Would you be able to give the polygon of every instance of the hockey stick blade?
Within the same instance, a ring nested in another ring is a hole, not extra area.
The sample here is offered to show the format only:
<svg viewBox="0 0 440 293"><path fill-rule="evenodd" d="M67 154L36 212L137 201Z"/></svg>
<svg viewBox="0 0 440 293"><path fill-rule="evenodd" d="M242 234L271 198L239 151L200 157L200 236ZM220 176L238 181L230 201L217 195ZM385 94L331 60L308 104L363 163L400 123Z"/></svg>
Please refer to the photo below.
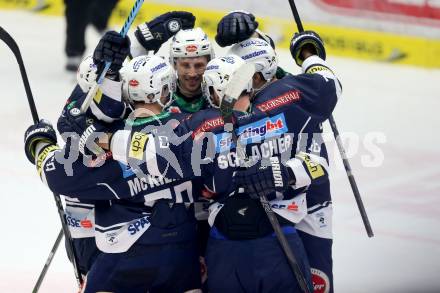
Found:
<svg viewBox="0 0 440 293"><path fill-rule="evenodd" d="M36 107L34 101L28 78L22 57L18 46L14 39L10 35L7 31L0 27L0 39L10 48L17 60L25 89L34 123L38 123L39 119Z"/></svg>

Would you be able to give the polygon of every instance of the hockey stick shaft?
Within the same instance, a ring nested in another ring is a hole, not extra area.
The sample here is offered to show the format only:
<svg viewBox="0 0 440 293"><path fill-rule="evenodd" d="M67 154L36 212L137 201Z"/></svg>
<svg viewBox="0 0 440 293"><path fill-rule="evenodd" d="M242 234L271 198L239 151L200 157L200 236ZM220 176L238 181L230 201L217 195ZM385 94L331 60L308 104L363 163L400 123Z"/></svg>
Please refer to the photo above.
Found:
<svg viewBox="0 0 440 293"><path fill-rule="evenodd" d="M82 113L85 113L97 92L100 84L104 81L105 76L111 65L111 62L106 62L104 68L99 77L97 81L89 91L80 109ZM127 35L128 31L137 15L144 1L145 0L136 0L129 15L126 20L120 32L120 36L124 37Z"/></svg>
<svg viewBox="0 0 440 293"><path fill-rule="evenodd" d="M41 285L52 261L57 250L62 239L64 234L62 229L61 229L51 250L44 266L33 289L31 293L36 293L38 292Z"/></svg>
<svg viewBox="0 0 440 293"><path fill-rule="evenodd" d="M223 117L226 131L231 132L232 140L236 145L236 152L239 153L241 148L240 141L234 131L232 120L232 114L234 105L245 86L251 79L255 71L255 65L247 63L240 67L239 74L234 75L227 87L225 94L220 106L220 110ZM276 216L271 207L269 202L263 193L259 198L263 208L264 209L282 250L286 256L289 265L302 291L308 293L310 290L296 258L283 232ZM242 154L246 154L244 150Z"/></svg>
<svg viewBox="0 0 440 293"><path fill-rule="evenodd" d="M290 267L293 272L298 283L303 292L307 293L311 292L308 286L307 287L307 282L305 277L299 265L298 261L289 244L286 237L283 232L280 225L275 213L271 207L269 202L264 194L259 196L260 201L265 211L271 225L274 231L278 241L288 261Z"/></svg>
<svg viewBox="0 0 440 293"><path fill-rule="evenodd" d="M343 162L355 199L359 210L361 215L362 220L368 236L373 237L374 235L362 199L355 179L348 159L339 134L333 115L330 115L329 122ZM294 0L288 0L299 32L303 32L304 30L299 13L295 4Z"/></svg>
<svg viewBox="0 0 440 293"><path fill-rule="evenodd" d="M22 57L18 46L14 39L0 26L0 39L4 41L7 46L11 49L17 60L19 66L25 89L30 108L34 122L36 124L39 120L38 114L35 105L34 100L30 86ZM62 225L62 229L67 240L67 248L73 257L73 263L75 276L80 287L82 282L81 275L79 269L76 255L74 250L69 228L68 228L64 211L60 196L60 195L53 193L61 223Z"/></svg>

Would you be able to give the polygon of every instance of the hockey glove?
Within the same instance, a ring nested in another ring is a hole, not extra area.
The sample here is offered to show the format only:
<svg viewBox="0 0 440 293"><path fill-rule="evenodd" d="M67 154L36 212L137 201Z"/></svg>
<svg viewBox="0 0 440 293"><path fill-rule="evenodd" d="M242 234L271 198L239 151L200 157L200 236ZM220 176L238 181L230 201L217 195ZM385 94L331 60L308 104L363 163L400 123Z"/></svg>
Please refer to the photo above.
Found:
<svg viewBox="0 0 440 293"><path fill-rule="evenodd" d="M89 114L81 114L79 108L75 107L70 107L68 106L64 108L62 113L58 120L57 125L57 129L62 136L65 133L74 133L80 136L85 130L87 128L95 122L96 118Z"/></svg>
<svg viewBox="0 0 440 293"><path fill-rule="evenodd" d="M289 185L295 182L295 178L293 172L279 161L279 157L272 157L267 160L261 160L256 164L248 168L239 169L236 173L234 179L237 187L244 187L249 196L257 199L262 195L266 195L268 200L276 200L276 191L281 192L285 191Z"/></svg>
<svg viewBox="0 0 440 293"><path fill-rule="evenodd" d="M79 108L73 108L63 112L63 115L59 118L57 126L59 131L65 140L68 138L74 138L71 144L78 148L79 152L84 155L99 155L105 152L101 147L97 145L97 142L107 142L107 136L106 131L108 128L107 124L86 113L80 113Z"/></svg>
<svg viewBox="0 0 440 293"><path fill-rule="evenodd" d="M120 70L125 59L129 55L130 49L130 41L128 37L123 37L115 31L109 31L102 37L94 51L93 56L93 60L97 67L97 75L100 75L105 66L105 62L111 62L110 69L105 76L113 79L117 77Z"/></svg>
<svg viewBox="0 0 440 293"><path fill-rule="evenodd" d="M194 27L195 21L195 17L192 13L183 11L172 11L161 15L149 22L144 23L138 26L134 34L139 43L148 51L154 51L155 54L160 49L161 45L174 35L181 29L190 29Z"/></svg>
<svg viewBox="0 0 440 293"><path fill-rule="evenodd" d="M233 11L225 16L221 19L217 26L217 33L215 39L219 46L224 47L238 43L251 37L252 35L258 27L258 23L255 19L255 15L245 11L239 10L237 11Z"/></svg>
<svg viewBox="0 0 440 293"><path fill-rule="evenodd" d="M313 31L305 31L300 33L295 33L291 41L290 50L291 54L295 61L298 66L301 66L304 60L303 49L309 50L312 54L317 55L324 60L326 59L326 53L323 41L318 34Z"/></svg>
<svg viewBox="0 0 440 293"><path fill-rule="evenodd" d="M53 127L49 121L42 119L36 124L31 126L26 130L24 138L25 149L25 153L29 161L33 164L35 164L36 148L39 142L40 143L57 144L57 138L56 133Z"/></svg>

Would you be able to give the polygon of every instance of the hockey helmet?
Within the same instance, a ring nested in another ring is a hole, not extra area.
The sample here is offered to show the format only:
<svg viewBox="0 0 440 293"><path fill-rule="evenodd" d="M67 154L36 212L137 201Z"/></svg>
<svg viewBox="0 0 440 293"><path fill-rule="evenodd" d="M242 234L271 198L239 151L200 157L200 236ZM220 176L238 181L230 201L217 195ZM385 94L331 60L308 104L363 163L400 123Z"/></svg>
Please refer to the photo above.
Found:
<svg viewBox="0 0 440 293"><path fill-rule="evenodd" d="M154 55L151 56L140 56L133 59L126 65L123 68L120 72L122 80L122 91L123 97L131 103L135 102L154 103L158 103L163 107L167 106L171 101L171 98L165 105L161 100L162 96L166 95L166 91L170 92L172 80L173 70L167 61L161 57Z"/></svg>

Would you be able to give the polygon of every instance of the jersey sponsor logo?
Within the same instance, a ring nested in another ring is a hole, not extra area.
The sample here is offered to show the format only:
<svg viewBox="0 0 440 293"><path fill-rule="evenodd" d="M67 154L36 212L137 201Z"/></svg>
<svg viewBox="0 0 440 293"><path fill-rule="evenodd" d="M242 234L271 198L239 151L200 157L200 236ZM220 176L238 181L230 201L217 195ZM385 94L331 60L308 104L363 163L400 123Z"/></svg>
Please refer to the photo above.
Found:
<svg viewBox="0 0 440 293"><path fill-rule="evenodd" d="M330 281L327 275L322 271L315 268L311 268L312 278L314 293L328 293L330 290Z"/></svg>
<svg viewBox="0 0 440 293"><path fill-rule="evenodd" d="M238 135L240 140L248 143L253 142L258 142L264 139L280 135L287 132L287 128L284 113L278 115L260 120L256 122L246 125L239 127L238 131Z"/></svg>
<svg viewBox="0 0 440 293"><path fill-rule="evenodd" d="M93 225L91 221L86 219L82 220L76 219L76 218L69 215L66 215L66 220L67 224L69 227L78 228L84 228L89 229L93 227Z"/></svg>
<svg viewBox="0 0 440 293"><path fill-rule="evenodd" d="M314 179L324 176L324 172L322 166L315 162L311 161L310 156L304 153L300 153L296 155L301 158L305 164L310 175L312 179Z"/></svg>
<svg viewBox="0 0 440 293"><path fill-rule="evenodd" d="M300 99L300 91L296 90L292 90L282 95L266 101L256 106L260 111L265 112L278 108L287 104L293 103L299 101Z"/></svg>
<svg viewBox="0 0 440 293"><path fill-rule="evenodd" d="M150 227L149 216L147 216L137 220L133 223L129 225L127 229L130 235L134 235L142 229Z"/></svg>
<svg viewBox="0 0 440 293"><path fill-rule="evenodd" d="M222 117L217 117L212 119L204 121L202 125L201 125L192 133L192 137L193 139L203 132L208 132L216 128L220 127L224 125L224 121Z"/></svg>
<svg viewBox="0 0 440 293"><path fill-rule="evenodd" d="M144 133L138 132L134 132L131 141L129 151L129 157L131 158L135 158L141 160L142 160L143 156L143 152L146 142L147 144L148 139L148 135Z"/></svg>
<svg viewBox="0 0 440 293"><path fill-rule="evenodd" d="M294 201L287 205L283 204L279 204L275 203L276 204L271 204L271 207L277 209L286 209L293 212L297 212L299 207L298 206Z"/></svg>

